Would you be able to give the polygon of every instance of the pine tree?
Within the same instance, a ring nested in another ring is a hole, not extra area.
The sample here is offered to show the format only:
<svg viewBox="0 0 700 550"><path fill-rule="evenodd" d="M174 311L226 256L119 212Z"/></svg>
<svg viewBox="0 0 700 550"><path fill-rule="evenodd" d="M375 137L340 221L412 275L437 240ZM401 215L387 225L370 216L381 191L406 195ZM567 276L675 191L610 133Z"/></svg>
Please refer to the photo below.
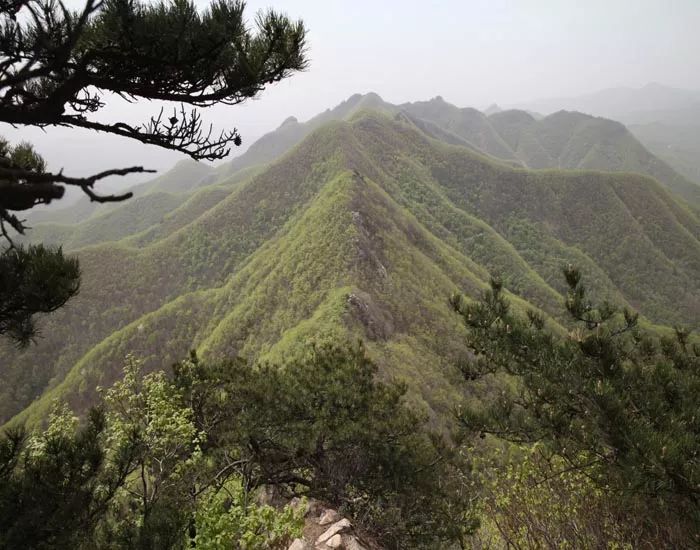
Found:
<svg viewBox="0 0 700 550"><path fill-rule="evenodd" d="M0 255L0 333L9 336L21 346L28 344L37 332L34 316L38 313L51 313L62 306L79 291L80 272L77 260L65 257L60 248L46 248L42 245L26 247L10 247Z"/></svg>
<svg viewBox="0 0 700 550"><path fill-rule="evenodd" d="M0 0L0 122L20 126L81 128L117 135L186 154L196 160L216 160L228 155L231 145L241 145L241 136L236 128L216 132L203 126L198 109L218 104L235 105L255 97L268 85L281 80L306 67L305 26L273 11L260 12L255 20L255 32L246 25L244 17L245 2L238 0L216 0L202 13L191 0L176 0L154 3L135 0L88 0L79 12L70 11L61 0ZM67 185L81 189L93 202L111 202L129 199L132 193L105 195L95 190L95 184L106 177L151 171L139 166L111 169L83 178L48 171L43 160L30 144L12 145L0 137L0 232L9 246L0 255L0 260L8 271L0 281L0 334L7 334L24 345L36 333L32 315L56 309L77 292L79 278L76 263L65 259L59 249L24 250L13 245L11 229L23 235L28 226L18 213L61 199ZM170 113L162 109L139 126L119 120L106 122L98 115L108 99L117 95L130 101L156 100L178 104Z"/></svg>
<svg viewBox="0 0 700 550"><path fill-rule="evenodd" d="M2 0L0 18L0 122L17 125L83 128L113 134L187 154L194 159L218 160L229 154L231 144L240 145L242 137L235 128L214 134L212 128L204 128L197 108L219 104L236 105L256 96L268 85L306 67L304 25L270 10L256 16L256 34L244 22L245 2L238 0L217 0L201 14L191 0L145 3L133 0L87 0L81 12L72 12L59 0ZM21 233L25 226L10 213L62 198L65 185L77 186L95 202L117 201L129 198L130 194L104 196L93 191L94 184L105 177L147 171L140 167L111 170L80 179L45 171L44 166L26 145L10 150L5 142L0 150L0 220ZM139 127L121 121L105 122L95 117L111 94L133 101L141 99L179 103L170 115L162 109Z"/></svg>
<svg viewBox="0 0 700 550"><path fill-rule="evenodd" d="M602 467L606 473L605 481L623 494L663 502L700 521L700 413L698 397L700 393L700 345L693 343L685 330L677 328L674 336L660 337L653 332L640 329L637 315L626 310L619 311L607 302L597 305L590 301L578 270L569 266L564 272L569 289L566 300L566 308L572 321L570 333L562 334L547 326L543 317L532 311L523 316L511 309L499 280L495 279L480 301L472 303L457 295L452 302L470 330L469 344L475 356L461 367L466 378L473 379L489 374L505 373L516 377L515 389L505 391L485 409L464 409L459 414L464 428L480 434L492 434L510 441L525 442L544 441L573 468Z"/></svg>

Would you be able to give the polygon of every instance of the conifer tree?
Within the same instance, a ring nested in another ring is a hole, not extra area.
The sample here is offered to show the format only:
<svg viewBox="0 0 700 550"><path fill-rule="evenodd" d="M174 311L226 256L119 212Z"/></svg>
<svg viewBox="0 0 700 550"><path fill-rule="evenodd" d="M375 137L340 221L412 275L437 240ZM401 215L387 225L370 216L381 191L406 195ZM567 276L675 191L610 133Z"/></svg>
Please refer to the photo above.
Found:
<svg viewBox="0 0 700 550"><path fill-rule="evenodd" d="M530 311L525 316L514 312L504 294L500 280L494 279L480 301L471 303L457 295L452 305L462 316L470 331L469 344L474 353L473 359L461 365L464 377L474 379L488 374L505 373L517 377L516 388L505 391L484 409L464 409L458 414L462 424L471 431L482 434L492 434L510 441L523 442L543 441L572 468L584 470L593 465L606 471L605 482L616 488L621 494L664 502L666 506L676 506L687 516L700 521L700 416L698 406L700 391L700 345L692 341L687 331L677 328L674 336L659 336L638 326L638 315L626 310L619 311L609 303L594 304L589 298L577 269L569 267L563 271L569 287L565 305L572 323L570 333L563 335L548 327L540 314Z"/></svg>
<svg viewBox="0 0 700 550"><path fill-rule="evenodd" d="M218 104L235 105L255 97L267 86L307 67L304 25L272 10L258 13L253 31L244 19L245 3L241 0L216 0L204 11L199 11L191 0L172 0L154 3L135 0L86 0L82 9L74 13L60 0L0 0L0 122L20 126L81 128L116 135L186 154L196 160L217 160L229 154L231 145L241 145L241 137L236 128L215 131L204 126L198 109ZM12 145L0 137L0 230L9 247L3 253L3 263L31 263L38 255L13 246L10 230L23 234L27 228L21 212L63 198L66 186L78 187L94 202L110 202L126 200L133 194L101 194L94 185L106 177L151 171L141 166L110 169L85 177L73 177L62 172L49 172L40 155L27 143ZM50 257L57 271L48 275L44 301L28 300L18 313L15 304L0 303L0 334L8 334L24 344L35 331L30 317L35 313L50 311L74 295L78 279L74 264L66 263L59 249L43 249L42 258ZM171 112L161 108L139 126L120 120L106 121L98 115L108 100L118 96L129 101L154 100L176 104ZM0 297L20 293L10 276L1 281ZM62 285L54 284L61 274L71 274ZM47 262L33 269L37 274L48 267Z"/></svg>

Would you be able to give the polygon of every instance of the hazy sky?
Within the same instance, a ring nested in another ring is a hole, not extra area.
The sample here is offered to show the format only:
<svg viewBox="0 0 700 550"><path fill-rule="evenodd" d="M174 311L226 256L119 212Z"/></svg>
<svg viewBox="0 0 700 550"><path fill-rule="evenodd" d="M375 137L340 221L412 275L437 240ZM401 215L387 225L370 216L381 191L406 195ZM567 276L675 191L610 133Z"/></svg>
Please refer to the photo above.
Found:
<svg viewBox="0 0 700 550"><path fill-rule="evenodd" d="M257 0L247 3L250 17L260 8L272 7L304 20L308 28L310 69L266 90L259 99L243 106L211 108L205 117L221 128L237 126L247 142L274 128L290 114L303 121L357 92L375 91L392 103L427 99L439 95L456 105L483 108L494 102L505 105L543 97L580 94L614 86L641 86L652 81L680 88L700 89L700 0L466 0L462 1L366 0ZM17 131L4 127L0 132L15 140L19 135L29 137L49 162L51 168L81 173L138 163L162 170L185 157L125 140L77 130ZM111 99L105 114L130 121L142 120L159 109L154 103L132 106ZM82 0L69 0L69 4L78 8Z"/></svg>

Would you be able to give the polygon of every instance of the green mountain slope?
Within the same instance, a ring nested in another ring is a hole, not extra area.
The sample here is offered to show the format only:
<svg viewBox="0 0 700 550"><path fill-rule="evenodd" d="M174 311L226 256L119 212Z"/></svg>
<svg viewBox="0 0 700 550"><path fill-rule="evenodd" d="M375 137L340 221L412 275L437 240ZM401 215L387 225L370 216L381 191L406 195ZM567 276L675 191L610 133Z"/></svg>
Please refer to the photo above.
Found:
<svg viewBox="0 0 700 550"><path fill-rule="evenodd" d="M378 110L387 114L403 112L424 132L433 137L448 143L472 148L497 158L531 168L591 169L610 171L636 172L650 176L694 206L700 209L700 186L678 173L666 162L647 150L624 126L615 121L575 112L560 111L545 117L536 117L525 111L514 110L493 112L489 116L475 109L457 107L437 97L429 101L392 105L383 101L378 95L369 93L363 96L356 94L334 109L327 111L303 124L291 117L277 129L256 142L245 154L231 162L229 168L232 172L247 167L267 163L279 157L321 125L333 120L346 120L354 113L364 109Z"/></svg>
<svg viewBox="0 0 700 550"><path fill-rule="evenodd" d="M72 226L89 220L94 216L102 216L114 210L122 209L130 203L112 203L100 204L91 202L89 198L82 196L77 202L65 208L49 208L28 213L28 221L31 227L37 229L42 228L43 224L50 225L43 230L44 236L50 237L53 230L62 235L72 239L72 229L64 226ZM186 160L177 163L174 167L156 178L134 186L129 189L134 195L135 199L143 198L151 193L164 193L173 194L190 193L200 187L212 182L213 168L204 163ZM101 191L109 194L111 188L105 188ZM117 214L128 217L133 214ZM28 238L35 242L34 238L31 234ZM124 188L120 188L118 192L123 192Z"/></svg>
<svg viewBox="0 0 700 550"><path fill-rule="evenodd" d="M433 123L445 130L462 138L483 152L501 159L516 160L516 157L509 146L498 133L483 113L473 108L459 108L446 102L439 96L429 101L410 103L401 105L402 110L413 117Z"/></svg>
<svg viewBox="0 0 700 550"><path fill-rule="evenodd" d="M653 83L641 88L621 88L605 90L576 98L564 98L544 100L520 106L546 113L553 113L561 110L578 111L592 115L606 117L623 123L646 148L691 182L700 184L700 146L697 139L700 134L700 91L676 89Z"/></svg>
<svg viewBox="0 0 700 550"><path fill-rule="evenodd" d="M25 242L61 245L67 250L75 249L94 244L111 241L117 241L123 238L146 229L157 223L168 213L179 206L186 197L164 192L154 192L133 199L99 215L93 215L79 224L67 224L45 223L39 224L33 227L21 241Z"/></svg>
<svg viewBox="0 0 700 550"><path fill-rule="evenodd" d="M535 307L555 316L561 308L560 266L570 262L581 266L596 293L636 308L654 323L696 322L700 314L700 222L652 179L632 174L523 170L429 137L402 114L391 117L374 112L358 112L347 122L333 122L318 128L279 161L252 178L241 181L224 197L206 202L207 187L200 203L185 204L171 214L177 223L156 238L136 237L79 250L84 283L80 297L42 322L44 336L30 351L3 350L2 420L7 420L41 394L20 418L38 419L58 395L80 408L92 401L95 384L107 384L118 374L123 356L131 351L145 357L150 368L162 368L196 346L206 357L240 353L252 359L293 355L302 343L313 339L363 337L385 376L399 376L409 381L414 399L435 416L449 406L455 371L450 365L463 353L461 327L449 309L448 296L458 288L475 297L493 271L503 272L521 307Z"/></svg>
<svg viewBox="0 0 700 550"><path fill-rule="evenodd" d="M673 167L681 174L693 182L700 184L700 115L695 124L675 124L664 122L656 122L648 124L631 125L630 130L644 145L649 150Z"/></svg>
<svg viewBox="0 0 700 550"><path fill-rule="evenodd" d="M446 143L463 146L509 162L514 166L541 168L588 169L634 172L649 175L689 202L696 213L700 212L700 187L674 171L662 158L677 165L684 159L685 173L693 170L692 152L683 147L672 149L678 154L653 155L621 124L609 120L571 112L558 112L544 118L536 118L523 110L495 111L489 117L474 109L460 109L438 97L430 101L391 105L374 93L364 95L356 94L333 109L327 110L303 124L291 116L277 129L258 140L242 155L215 170L204 164L185 160L160 177L134 187L135 200L115 205L100 206L99 211L85 199L66 209L39 213L31 219L35 229L26 237L28 242L62 243L68 250L136 235L133 242L144 244L190 222L206 208L227 195L222 189L198 192L215 184L231 185L241 182L284 154L321 126L332 121L346 120L366 108L390 114L401 113L425 134ZM170 212L190 199L188 205L171 217ZM654 151L667 147L652 139Z"/></svg>
<svg viewBox="0 0 700 550"><path fill-rule="evenodd" d="M488 116L473 109L459 109L439 98L427 102L408 104L400 106L420 126L418 120L428 122L476 147L480 151L501 159L516 161L524 167L539 169L547 168L588 169L611 171L634 172L648 175L656 179L663 185L696 207L700 206L700 187L679 174L665 162L652 154L621 124L614 121L574 112L560 111L538 120L527 112L518 110L499 111ZM445 136L428 128L430 134L449 143L458 143Z"/></svg>
<svg viewBox="0 0 700 550"><path fill-rule="evenodd" d="M509 142L515 155L525 166L535 168L548 168L589 169L610 171L635 172L648 175L656 179L670 190L695 205L700 205L700 186L696 185L673 170L668 164L652 154L620 123L579 113L560 111L538 121L521 111L503 111L488 118L500 134Z"/></svg>
<svg viewBox="0 0 700 550"><path fill-rule="evenodd" d="M397 107L385 102L376 93L355 94L332 109L328 109L304 123L300 123L295 117L289 117L274 131L263 136L249 147L245 153L231 161L224 169L226 173L234 173L254 166L265 165L275 160L287 152L315 130L332 121L346 120L354 114L363 110L376 110L381 112L392 113L397 111Z"/></svg>

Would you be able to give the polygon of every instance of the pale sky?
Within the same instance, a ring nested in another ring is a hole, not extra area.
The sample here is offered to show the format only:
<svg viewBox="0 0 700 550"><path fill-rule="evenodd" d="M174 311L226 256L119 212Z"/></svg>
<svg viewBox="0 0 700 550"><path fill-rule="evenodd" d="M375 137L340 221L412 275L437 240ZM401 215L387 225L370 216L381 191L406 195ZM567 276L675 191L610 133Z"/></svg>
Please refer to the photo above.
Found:
<svg viewBox="0 0 700 550"><path fill-rule="evenodd" d="M367 0L252 0L247 5L251 19L257 9L272 7L304 20L308 29L310 69L264 91L259 99L242 106L210 108L204 117L220 128L237 127L247 143L278 126L290 114L303 121L358 92L374 91L391 103L430 99L438 94L458 106L483 108L492 103L506 105L544 97L577 95L617 86L639 87L653 81L677 88L700 89L700 0L467 0L461 1ZM53 168L79 175L108 168L139 164L161 170L186 157L126 140L85 131L58 129L18 131L0 126L0 133L13 140L28 136ZM130 106L116 99L110 100L104 116L136 122L156 113L159 107L151 102ZM68 4L79 8L82 0L69 0Z"/></svg>

